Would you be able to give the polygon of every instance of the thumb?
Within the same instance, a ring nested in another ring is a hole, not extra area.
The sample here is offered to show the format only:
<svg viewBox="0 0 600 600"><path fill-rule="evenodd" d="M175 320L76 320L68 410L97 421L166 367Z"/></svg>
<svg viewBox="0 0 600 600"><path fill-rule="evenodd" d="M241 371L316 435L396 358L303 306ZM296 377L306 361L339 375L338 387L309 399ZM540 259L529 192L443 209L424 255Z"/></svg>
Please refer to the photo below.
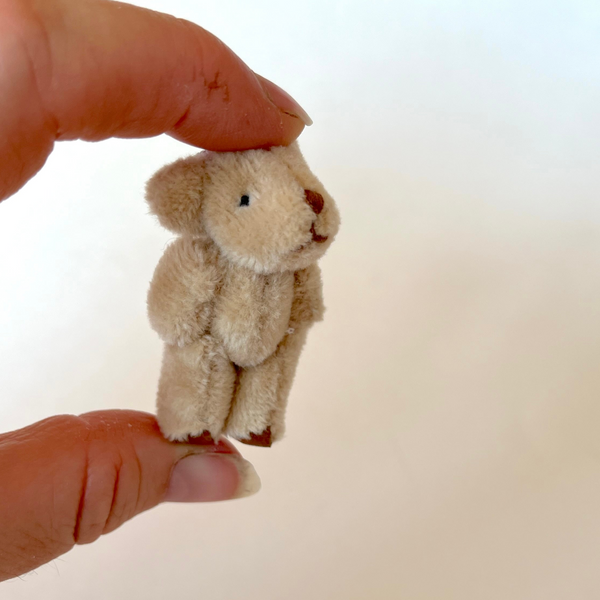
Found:
<svg viewBox="0 0 600 600"><path fill-rule="evenodd" d="M224 441L211 445L171 443L163 438L154 417L146 413L113 410L90 413L80 416L56 416L17 431L0 435L0 581L22 574L63 554L75 545L93 542L101 535L112 531L134 516L164 501L212 501L246 496L258 490L260 483L252 466L242 458L232 445Z"/></svg>

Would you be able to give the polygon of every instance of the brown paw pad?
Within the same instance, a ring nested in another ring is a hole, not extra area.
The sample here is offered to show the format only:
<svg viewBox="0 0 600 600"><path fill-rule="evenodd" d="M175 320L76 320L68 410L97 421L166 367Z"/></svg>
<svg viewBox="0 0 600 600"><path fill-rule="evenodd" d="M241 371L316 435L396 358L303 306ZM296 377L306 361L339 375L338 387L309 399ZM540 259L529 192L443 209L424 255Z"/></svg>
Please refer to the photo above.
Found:
<svg viewBox="0 0 600 600"><path fill-rule="evenodd" d="M187 443L197 445L214 445L215 441L209 431L204 430L200 435L194 436L190 436Z"/></svg>
<svg viewBox="0 0 600 600"><path fill-rule="evenodd" d="M250 445L264 447L271 447L272 443L272 438L271 429L269 425L263 432L258 434L251 432L248 438L240 439L239 441L245 444Z"/></svg>

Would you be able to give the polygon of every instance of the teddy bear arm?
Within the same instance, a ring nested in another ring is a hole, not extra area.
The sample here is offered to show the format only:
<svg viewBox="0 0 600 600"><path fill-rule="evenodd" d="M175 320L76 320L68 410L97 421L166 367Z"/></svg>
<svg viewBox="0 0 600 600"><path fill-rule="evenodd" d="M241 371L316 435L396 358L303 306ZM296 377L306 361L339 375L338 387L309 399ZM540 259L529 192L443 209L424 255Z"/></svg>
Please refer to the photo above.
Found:
<svg viewBox="0 0 600 600"><path fill-rule="evenodd" d="M305 269L298 271L294 274L294 296L292 304L290 320L290 327L295 328L322 320L325 310L322 291L322 282L320 269L317 264L313 264Z"/></svg>
<svg viewBox="0 0 600 600"><path fill-rule="evenodd" d="M165 343L181 346L194 342L204 334L209 324L215 285L215 275L212 268L206 264L191 243L185 240L179 239L168 247L158 264L151 282L147 300L149 321L152 327Z"/></svg>

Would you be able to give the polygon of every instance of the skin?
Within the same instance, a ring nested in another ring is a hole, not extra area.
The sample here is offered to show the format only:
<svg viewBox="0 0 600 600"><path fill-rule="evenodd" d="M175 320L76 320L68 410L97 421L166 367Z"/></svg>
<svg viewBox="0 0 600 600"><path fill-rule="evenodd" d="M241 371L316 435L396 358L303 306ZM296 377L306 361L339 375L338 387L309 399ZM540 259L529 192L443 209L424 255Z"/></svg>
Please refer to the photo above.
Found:
<svg viewBox="0 0 600 600"><path fill-rule="evenodd" d="M196 25L171 16L107 0L0 0L0 201L9 197L41 169L57 141L77 139L95 141L112 137L137 138L167 134L192 145L211 150L237 150L290 144L311 121L301 107L280 88L254 73L216 37ZM234 497L240 486L239 454L228 441L206 446L201 439L178 445L164 440L152 414L113 410L77 416L61 415L0 436L0 581L23 574L69 551L75 544L90 543L136 515L164 501L211 501Z"/></svg>

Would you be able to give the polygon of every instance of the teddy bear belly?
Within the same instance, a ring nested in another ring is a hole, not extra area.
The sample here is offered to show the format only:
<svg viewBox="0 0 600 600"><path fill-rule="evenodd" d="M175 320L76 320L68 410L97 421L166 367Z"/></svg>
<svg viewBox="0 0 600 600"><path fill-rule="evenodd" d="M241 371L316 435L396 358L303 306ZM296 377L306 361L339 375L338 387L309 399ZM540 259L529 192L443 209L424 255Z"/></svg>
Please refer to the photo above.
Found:
<svg viewBox="0 0 600 600"><path fill-rule="evenodd" d="M261 363L274 352L289 328L294 287L294 273L281 273L267 276L254 277L245 282L234 282L238 285L224 285L217 304L211 330L212 335L222 342L227 354L233 363L240 367L250 367Z"/></svg>

